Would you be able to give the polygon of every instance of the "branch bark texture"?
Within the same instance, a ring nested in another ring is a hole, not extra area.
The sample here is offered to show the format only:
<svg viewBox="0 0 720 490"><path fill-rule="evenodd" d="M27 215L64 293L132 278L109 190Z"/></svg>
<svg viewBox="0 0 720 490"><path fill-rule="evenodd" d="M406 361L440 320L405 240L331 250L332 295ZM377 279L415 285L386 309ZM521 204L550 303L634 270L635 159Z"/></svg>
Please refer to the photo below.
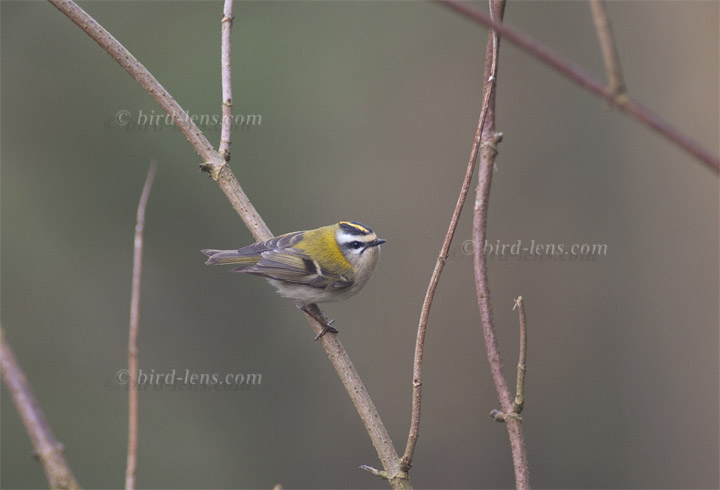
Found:
<svg viewBox="0 0 720 490"><path fill-rule="evenodd" d="M232 121L232 94L231 71L231 38L233 19L233 0L225 0L221 25L221 69L222 91L222 114L221 137L218 149L220 154L226 162L230 160L230 152Z"/></svg>

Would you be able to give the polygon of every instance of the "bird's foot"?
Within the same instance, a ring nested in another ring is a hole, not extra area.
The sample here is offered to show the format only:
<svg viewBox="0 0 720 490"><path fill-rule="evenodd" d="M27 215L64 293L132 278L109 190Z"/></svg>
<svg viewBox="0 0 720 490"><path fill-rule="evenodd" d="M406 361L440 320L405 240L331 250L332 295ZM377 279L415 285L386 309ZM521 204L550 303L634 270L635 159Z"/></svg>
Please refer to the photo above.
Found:
<svg viewBox="0 0 720 490"><path fill-rule="evenodd" d="M323 326L323 329L315 336L314 340L316 341L321 338L328 333L338 334L338 330L332 326L335 320L327 320L324 316L322 312L316 304L312 304L308 305L298 305L298 308L304 312L309 315Z"/></svg>

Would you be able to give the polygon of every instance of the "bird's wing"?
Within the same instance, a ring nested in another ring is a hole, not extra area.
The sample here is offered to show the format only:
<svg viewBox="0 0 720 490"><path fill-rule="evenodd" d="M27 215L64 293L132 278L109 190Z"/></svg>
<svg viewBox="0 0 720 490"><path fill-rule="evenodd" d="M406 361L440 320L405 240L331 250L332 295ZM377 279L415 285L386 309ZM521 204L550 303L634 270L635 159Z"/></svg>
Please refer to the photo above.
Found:
<svg viewBox="0 0 720 490"><path fill-rule="evenodd" d="M204 249L201 251L209 257L205 263L208 265L219 265L234 264L239 266L232 272L241 272L245 269L253 265L262 257L261 253L278 248L283 249L292 247L297 243L302 240L302 232L293 232L260 242L235 250L224 250Z"/></svg>
<svg viewBox="0 0 720 490"><path fill-rule="evenodd" d="M256 243L242 248L237 251L238 255L249 256L255 256L267 251L290 248L302 240L303 232L294 232L275 237L265 241Z"/></svg>
<svg viewBox="0 0 720 490"><path fill-rule="evenodd" d="M322 269L319 264L306 254L303 250L295 248L282 248L263 251L259 260L249 268L237 268L237 272L247 273L287 282L301 284L322 289L335 290L343 289L352 285L352 281L343 275Z"/></svg>

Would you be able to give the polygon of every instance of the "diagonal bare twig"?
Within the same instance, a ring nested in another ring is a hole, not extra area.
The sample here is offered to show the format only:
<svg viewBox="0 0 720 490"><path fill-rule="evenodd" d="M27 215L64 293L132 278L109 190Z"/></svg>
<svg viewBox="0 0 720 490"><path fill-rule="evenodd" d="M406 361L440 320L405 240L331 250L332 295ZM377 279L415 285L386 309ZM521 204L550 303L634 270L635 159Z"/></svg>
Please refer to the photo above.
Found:
<svg viewBox="0 0 720 490"><path fill-rule="evenodd" d="M562 74L582 87L601 97L627 114L659 133L665 138L674 143L700 161L716 173L720 172L720 161L718 157L688 136L678 130L642 104L622 94L617 96L608 88L585 73L573 63L564 59L547 47L508 25L495 21L488 15L456 0L436 0L471 19L495 30L506 39Z"/></svg>
<svg viewBox="0 0 720 490"><path fill-rule="evenodd" d="M32 442L36 455L44 470L51 489L81 489L75 478L63 455L63 446L55 438L47 420L38 403L23 372L6 340L4 330L0 326L0 371L4 383L21 417Z"/></svg>
<svg viewBox="0 0 720 490"><path fill-rule="evenodd" d="M129 395L128 400L128 442L125 490L131 490L135 489L137 460L138 410L138 350L137 343L139 328L139 308L141 281L143 245L143 235L145 219L145 212L150 191L157 169L157 162L152 160L142 191L137 211L134 241L133 268L130 313L128 352Z"/></svg>

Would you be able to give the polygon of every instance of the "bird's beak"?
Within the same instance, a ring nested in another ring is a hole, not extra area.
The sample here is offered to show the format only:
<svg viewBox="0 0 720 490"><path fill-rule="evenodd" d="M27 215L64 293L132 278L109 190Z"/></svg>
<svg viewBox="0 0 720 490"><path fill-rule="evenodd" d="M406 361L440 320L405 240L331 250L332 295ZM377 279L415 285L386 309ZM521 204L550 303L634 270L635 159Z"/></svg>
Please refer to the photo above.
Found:
<svg viewBox="0 0 720 490"><path fill-rule="evenodd" d="M371 242L370 246L378 246L386 242L388 240L377 238Z"/></svg>

